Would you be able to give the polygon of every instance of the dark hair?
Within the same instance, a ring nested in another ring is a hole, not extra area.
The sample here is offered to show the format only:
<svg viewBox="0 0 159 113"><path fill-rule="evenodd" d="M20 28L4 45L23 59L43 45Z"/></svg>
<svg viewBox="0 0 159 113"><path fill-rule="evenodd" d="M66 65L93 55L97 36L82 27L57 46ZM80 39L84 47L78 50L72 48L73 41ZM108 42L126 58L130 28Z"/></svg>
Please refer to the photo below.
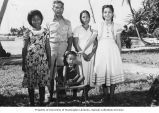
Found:
<svg viewBox="0 0 159 113"><path fill-rule="evenodd" d="M67 60L68 55L70 55L70 54L75 56L76 57L77 56L76 52L72 51L67 51L64 55L64 61L63 61L65 66L68 65Z"/></svg>
<svg viewBox="0 0 159 113"><path fill-rule="evenodd" d="M43 17L42 13L38 10L31 10L28 14L27 19L29 24L33 27L34 27L32 24L32 20L33 16L38 15L41 19L41 23L42 25Z"/></svg>
<svg viewBox="0 0 159 113"><path fill-rule="evenodd" d="M83 10L80 14L80 21L83 25L84 23L82 20L82 14L85 13L87 14L90 19L90 14L87 10Z"/></svg>
<svg viewBox="0 0 159 113"><path fill-rule="evenodd" d="M64 7L64 3L60 0L54 0L53 3L53 7L54 5L54 4L58 4L58 3L62 4L62 7Z"/></svg>
<svg viewBox="0 0 159 113"><path fill-rule="evenodd" d="M109 8L112 12L113 13L114 13L114 9L112 5L104 5L102 8L102 16L103 20L105 20L103 16L103 13L105 8ZM113 18L112 16L112 20L113 22Z"/></svg>

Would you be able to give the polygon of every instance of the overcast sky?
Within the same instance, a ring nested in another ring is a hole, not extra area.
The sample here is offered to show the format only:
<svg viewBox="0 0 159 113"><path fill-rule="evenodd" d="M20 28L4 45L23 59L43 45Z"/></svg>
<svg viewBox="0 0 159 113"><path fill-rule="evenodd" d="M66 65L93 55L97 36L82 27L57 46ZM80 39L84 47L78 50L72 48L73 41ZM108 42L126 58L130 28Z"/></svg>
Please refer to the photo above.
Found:
<svg viewBox="0 0 159 113"><path fill-rule="evenodd" d="M19 27L23 25L28 27L29 26L26 18L29 11L33 9L37 9L41 11L44 17L44 20L43 25L45 25L52 20L53 16L52 5L52 1L54 0L9 0L7 8L4 16L3 19L0 30L0 33L7 33L11 27ZM114 6L115 12L115 16L114 21L119 23L122 25L126 24L125 21L128 17L128 14L130 14L130 10L127 4L125 2L122 7L122 0L91 0L92 5L95 15L95 17L96 21L100 21L102 19L101 16L101 9L102 5L107 4L111 4ZM75 26L80 25L79 16L79 15L81 11L86 9L86 10L90 11L90 6L89 8L88 0L62 0L64 3L65 4L64 9L64 17L70 20L72 24L72 26L73 30ZM144 0L131 0L133 8L137 10L138 9L141 7L141 2ZM0 8L2 5L3 0L0 0Z"/></svg>

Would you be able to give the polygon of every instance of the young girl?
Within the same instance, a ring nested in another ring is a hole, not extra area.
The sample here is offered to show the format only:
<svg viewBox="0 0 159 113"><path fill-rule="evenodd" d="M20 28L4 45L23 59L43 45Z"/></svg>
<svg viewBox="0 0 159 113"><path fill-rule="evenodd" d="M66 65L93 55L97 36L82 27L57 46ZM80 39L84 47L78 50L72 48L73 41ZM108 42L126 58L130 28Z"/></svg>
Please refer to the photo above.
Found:
<svg viewBox="0 0 159 113"><path fill-rule="evenodd" d="M39 89L40 100L40 105L43 105L44 100L45 96L45 86L48 85L49 73L49 69L51 60L51 53L48 35L46 31L41 26L43 19L43 17L40 11L36 10L32 10L28 15L27 20L28 18L28 23L32 26L31 30L27 30L25 34L24 35L24 46L22 50L22 59L23 57L22 64L22 70L24 71L25 75L23 80L24 80L22 84L23 86L28 88L28 90L30 101L30 105L33 106L35 105L34 100L34 89L38 87Z"/></svg>
<svg viewBox="0 0 159 113"><path fill-rule="evenodd" d="M92 30L90 24L89 26L90 18L90 13L86 10L84 10L80 13L80 17L81 25L76 27L73 33L74 35L73 34L74 39L73 44L77 52L78 52L84 49L84 47L87 42L89 38L92 34ZM93 56L97 48L97 40L95 40L93 45L92 43L91 45L83 55L82 59L81 57L82 63L84 76L85 78L84 82L87 86L86 87L86 98L88 98L88 92L90 88L89 88L92 84L91 85L91 80L93 73L94 62L94 58Z"/></svg>
<svg viewBox="0 0 159 113"><path fill-rule="evenodd" d="M69 87L69 86L73 86L80 85L81 83L84 79L83 75L80 73L80 69L78 68L82 68L74 62L76 62L76 60L77 54L73 51L69 51L65 54L64 59L64 66L63 71L64 81L65 85ZM77 91L75 88L73 91L73 97L76 97L77 95Z"/></svg>
<svg viewBox="0 0 159 113"><path fill-rule="evenodd" d="M121 27L113 22L114 13L114 9L112 5L104 5L102 8L102 16L104 21L101 22L97 28L98 28L97 31L95 29L90 39L86 45L86 47L84 48L82 53L86 50L95 39L95 38L98 34L98 47L96 52L96 56L94 70L94 75L92 81L93 82L97 85L102 85L105 99L104 97L105 102L108 102L109 99L111 104L113 102L115 87L116 84L124 81L123 71L122 66L122 62L120 54L121 49L120 34L122 30Z"/></svg>

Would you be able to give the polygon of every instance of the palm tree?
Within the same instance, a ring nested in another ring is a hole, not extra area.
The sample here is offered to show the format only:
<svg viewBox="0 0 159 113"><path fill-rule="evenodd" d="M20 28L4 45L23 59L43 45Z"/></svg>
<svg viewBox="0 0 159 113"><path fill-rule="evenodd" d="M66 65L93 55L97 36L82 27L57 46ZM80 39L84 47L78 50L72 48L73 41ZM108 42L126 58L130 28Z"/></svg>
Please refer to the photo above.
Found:
<svg viewBox="0 0 159 113"><path fill-rule="evenodd" d="M139 39L145 44L147 45L151 45L151 43L147 42L142 38L144 37L141 37L141 36L138 29L137 22L141 22L137 20L141 20L138 18L142 18L140 17L141 15L138 15L136 11L135 13L135 11L132 7L131 0L123 0L122 3L123 5L124 1L127 2L127 3L129 6L133 19L132 23L133 23L136 31ZM142 14L144 13L141 9L140 12Z"/></svg>
<svg viewBox="0 0 159 113"><path fill-rule="evenodd" d="M155 28L156 24L155 22L156 18L159 18L159 13L158 15L159 9L159 1L157 0L144 0L142 6L143 4L143 8L139 8L141 9L138 11L133 10L131 3L131 0L122 0L124 1L122 2L126 1L128 4L132 14L132 22L134 25L136 29L137 34L139 39L141 39L142 42L147 45L155 45L153 46L159 45L158 43L151 43L144 40L143 37L142 38L139 32L139 29L138 28L144 25L141 24L145 24L146 25L148 29L147 31L148 33L152 33L152 32Z"/></svg>

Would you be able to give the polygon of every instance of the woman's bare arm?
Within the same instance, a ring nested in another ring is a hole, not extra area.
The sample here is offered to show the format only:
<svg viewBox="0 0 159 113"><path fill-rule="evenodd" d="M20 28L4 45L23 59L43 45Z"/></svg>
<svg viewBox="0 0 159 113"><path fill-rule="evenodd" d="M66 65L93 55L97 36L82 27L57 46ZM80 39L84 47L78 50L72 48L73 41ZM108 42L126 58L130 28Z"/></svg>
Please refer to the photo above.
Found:
<svg viewBox="0 0 159 113"><path fill-rule="evenodd" d="M29 38L25 38L24 41L24 45L22 49L22 69L25 73L26 69L25 71L25 64L26 66L25 62L27 53L27 49L29 42Z"/></svg>
<svg viewBox="0 0 159 113"><path fill-rule="evenodd" d="M98 32L97 34L97 31L94 30L91 36L87 42L84 49L83 50L83 54L95 40L97 36Z"/></svg>
<svg viewBox="0 0 159 113"><path fill-rule="evenodd" d="M78 52L82 50L80 47L78 41L79 43L79 37L74 37L73 40L73 45L76 51Z"/></svg>
<svg viewBox="0 0 159 113"><path fill-rule="evenodd" d="M118 46L120 53L121 51L121 33L117 33L116 38L116 42Z"/></svg>
<svg viewBox="0 0 159 113"><path fill-rule="evenodd" d="M49 69L51 66L51 51L49 39L48 37L46 40L46 46L45 44L46 50L46 52L48 61Z"/></svg>

